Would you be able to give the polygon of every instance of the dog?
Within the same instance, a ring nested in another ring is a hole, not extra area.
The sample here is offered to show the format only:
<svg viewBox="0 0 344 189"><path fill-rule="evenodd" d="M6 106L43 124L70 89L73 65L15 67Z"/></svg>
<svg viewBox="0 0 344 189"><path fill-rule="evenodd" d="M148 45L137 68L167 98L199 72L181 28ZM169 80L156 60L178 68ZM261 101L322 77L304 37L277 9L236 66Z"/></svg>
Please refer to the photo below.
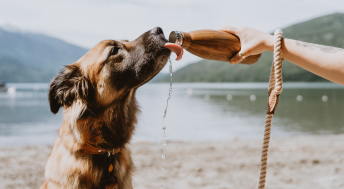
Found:
<svg viewBox="0 0 344 189"><path fill-rule="evenodd" d="M127 146L133 134L137 120L136 115L138 111L138 107L135 97L137 88L148 82L164 67L171 53L164 45L167 41L160 26L146 32L133 41L104 40L91 49L76 62L66 66L53 80L50 85L49 94L50 109L53 113L57 113L63 107L63 121L59 131L59 135L54 145L45 167L45 179L41 189L53 189L57 188L70 189L132 189L132 176L133 164L129 150Z"/></svg>

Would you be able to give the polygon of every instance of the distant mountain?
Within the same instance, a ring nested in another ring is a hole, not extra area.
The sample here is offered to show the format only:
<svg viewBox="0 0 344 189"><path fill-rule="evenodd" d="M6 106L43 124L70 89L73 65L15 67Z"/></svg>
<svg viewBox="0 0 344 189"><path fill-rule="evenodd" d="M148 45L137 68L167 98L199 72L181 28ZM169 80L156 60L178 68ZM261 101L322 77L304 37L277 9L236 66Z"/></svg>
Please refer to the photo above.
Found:
<svg viewBox="0 0 344 189"><path fill-rule="evenodd" d="M52 77L65 65L77 60L80 56L86 52L86 49L77 46L56 38L41 34L17 31L0 28L0 81L11 82L49 82Z"/></svg>
<svg viewBox="0 0 344 189"><path fill-rule="evenodd" d="M229 63L204 60L186 66L176 71L175 74L174 80L178 82L249 82L260 82L268 80L272 59L272 53L265 53L255 65L230 65ZM292 25L283 29L285 37L309 42L339 47L344 48L344 14L340 13L336 13L316 18L300 23ZM288 62L285 61L283 73L285 81L323 81L325 80ZM157 81L169 81L169 76L164 76Z"/></svg>

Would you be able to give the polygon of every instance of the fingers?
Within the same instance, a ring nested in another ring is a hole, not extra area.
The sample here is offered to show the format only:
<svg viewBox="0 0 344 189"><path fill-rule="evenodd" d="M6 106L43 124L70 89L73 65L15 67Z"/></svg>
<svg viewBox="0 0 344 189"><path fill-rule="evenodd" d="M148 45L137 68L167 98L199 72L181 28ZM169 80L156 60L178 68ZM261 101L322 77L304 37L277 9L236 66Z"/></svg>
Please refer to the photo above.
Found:
<svg viewBox="0 0 344 189"><path fill-rule="evenodd" d="M242 59L242 57L240 57L237 53L235 56L231 58L229 62L232 64L239 64Z"/></svg>
<svg viewBox="0 0 344 189"><path fill-rule="evenodd" d="M229 61L231 64L237 64L241 62L241 61L245 59L245 57L240 55L240 53L237 53L236 55L232 57Z"/></svg>
<svg viewBox="0 0 344 189"><path fill-rule="evenodd" d="M230 62L233 64L237 64L241 62L243 60L248 56L251 55L250 52L250 50L248 49L241 49L237 54L230 59Z"/></svg>
<svg viewBox="0 0 344 189"><path fill-rule="evenodd" d="M251 52L255 49L251 48L247 48L243 47L242 48L238 54L240 55L238 56L244 57L248 57L246 56L252 55L253 52ZM246 46L251 46L249 44Z"/></svg>

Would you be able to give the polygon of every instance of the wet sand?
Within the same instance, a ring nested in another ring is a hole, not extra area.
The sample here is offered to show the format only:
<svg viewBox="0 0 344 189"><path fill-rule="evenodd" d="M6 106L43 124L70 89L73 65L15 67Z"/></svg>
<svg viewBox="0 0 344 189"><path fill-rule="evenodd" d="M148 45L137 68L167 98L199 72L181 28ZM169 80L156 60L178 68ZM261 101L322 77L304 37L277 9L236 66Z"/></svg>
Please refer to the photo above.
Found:
<svg viewBox="0 0 344 189"><path fill-rule="evenodd" d="M260 157L261 140L237 138L232 140L215 142L170 142L167 148L167 157L166 161L161 161L160 145L156 143L142 142L131 144L133 158L136 168L134 174L134 189L151 189L160 188L164 183L167 189L188 189L192 188L205 189L251 189L256 187ZM287 189L297 188L306 189L325 189L344 188L344 135L324 135L320 136L301 136L285 138L272 138L267 184L268 188ZM44 165L50 151L50 146L28 146L24 147L0 147L0 189L22 188L38 188L42 182Z"/></svg>

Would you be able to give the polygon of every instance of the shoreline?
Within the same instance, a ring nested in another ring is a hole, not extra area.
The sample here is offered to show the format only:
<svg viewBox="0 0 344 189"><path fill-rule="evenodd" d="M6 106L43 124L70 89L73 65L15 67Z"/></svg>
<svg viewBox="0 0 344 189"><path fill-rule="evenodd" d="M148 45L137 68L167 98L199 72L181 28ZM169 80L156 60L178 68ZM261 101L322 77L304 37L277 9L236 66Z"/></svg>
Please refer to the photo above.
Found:
<svg viewBox="0 0 344 189"><path fill-rule="evenodd" d="M129 145L135 166L133 177L134 189L160 188L164 183L167 189L176 189L199 188L204 189L217 188L221 189L234 188L249 189L256 187L260 158L261 140L255 139L236 138L231 140L221 141L186 142L176 141L171 141L167 147L167 157L165 161L161 160L160 144L153 142L136 142ZM344 135L305 135L307 136L283 137L272 137L271 142L267 182L267 188L308 188L316 189L335 188L344 188ZM38 188L43 180L43 171L45 163L51 149L50 145L29 145L31 146L0 147L0 188L8 189L17 188Z"/></svg>

